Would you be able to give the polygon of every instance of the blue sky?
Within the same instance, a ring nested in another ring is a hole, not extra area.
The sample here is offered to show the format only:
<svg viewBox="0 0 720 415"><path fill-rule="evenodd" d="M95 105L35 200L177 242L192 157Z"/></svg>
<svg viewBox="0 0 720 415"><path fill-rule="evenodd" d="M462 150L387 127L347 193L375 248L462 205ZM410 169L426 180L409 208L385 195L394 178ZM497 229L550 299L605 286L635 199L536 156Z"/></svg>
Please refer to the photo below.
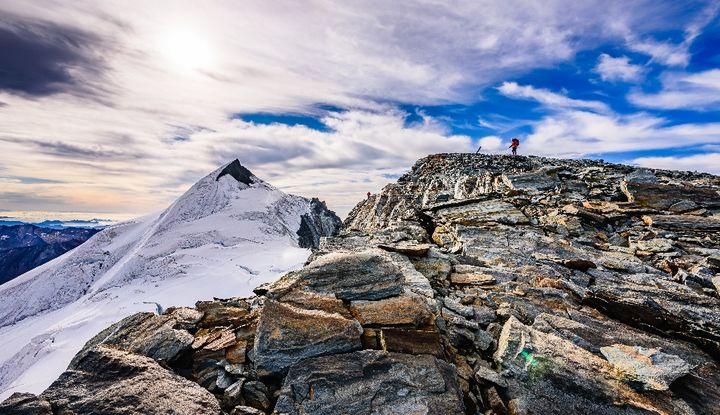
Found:
<svg viewBox="0 0 720 415"><path fill-rule="evenodd" d="M583 1L556 0L364 2L314 0L306 2L277 1L147 2L84 1L64 5L47 0L2 2L0 14L0 211L51 216L67 212L120 217L162 209L201 176L236 157L261 177L289 192L324 198L341 213L347 212L367 191L375 191L407 169L419 158L434 152L474 152L480 144L488 154L505 153L513 135L521 139L520 153L556 157L588 157L652 167L720 172L720 3L716 1Z"/></svg>
<svg viewBox="0 0 720 415"><path fill-rule="evenodd" d="M684 125L713 125L720 121L720 75L716 72L720 66L720 21L717 17L717 9L709 5L713 17L698 17L695 8L678 15L679 21L706 20L700 32L687 44L687 48L675 52L686 57L676 57L678 62L671 64L648 53L637 52L622 42L611 42L577 53L572 59L549 68L540 68L509 78L507 82L581 101L597 101L607 106L607 111L599 111L622 117L644 115L661 119L660 127ZM424 117L432 117L446 125L449 134L470 136L479 145L479 140L488 136L496 136L508 143L511 137L525 138L534 132L533 126L557 112L557 107L532 98L518 99L517 95L505 93L501 83L478 92L476 98L466 101L436 105L417 105L401 102L389 102L406 113L405 126L422 123ZM638 149L627 151L615 151L611 149L589 152L578 149L583 157L601 158L607 161L632 163L636 159L646 157L688 157L694 155L714 155L720 143L712 141L705 145L686 145L682 136L677 136L676 145L655 148L638 143ZM669 76L688 77L694 75L713 76L712 84L700 91L699 104L680 102L670 107L646 105L636 102L631 96L660 97L669 93L663 86L663 78ZM260 124L302 125L323 132L329 129L321 120L325 112L342 111L347 109L321 106L315 114L283 114L261 113L237 114L238 118ZM649 38L660 41L683 43L687 31L679 29L649 33ZM492 149L492 153L506 153L506 146ZM703 165L718 174L720 169Z"/></svg>

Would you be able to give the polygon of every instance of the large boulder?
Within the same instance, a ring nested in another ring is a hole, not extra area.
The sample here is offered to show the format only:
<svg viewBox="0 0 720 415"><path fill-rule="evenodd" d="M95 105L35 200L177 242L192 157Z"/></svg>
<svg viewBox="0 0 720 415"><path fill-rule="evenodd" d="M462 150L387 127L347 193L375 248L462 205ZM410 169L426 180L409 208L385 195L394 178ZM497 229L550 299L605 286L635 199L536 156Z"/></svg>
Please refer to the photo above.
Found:
<svg viewBox="0 0 720 415"><path fill-rule="evenodd" d="M281 390L275 409L276 414L297 415L301 414L332 415L343 413L359 415L366 414L427 414L448 415L464 413L461 392L454 366L427 355L417 356L366 350L359 352L314 358L299 363L291 368Z"/></svg>
<svg viewBox="0 0 720 415"><path fill-rule="evenodd" d="M175 328L183 323L171 315L156 315L152 313L138 313L127 317L104 330L87 342L83 348L72 360L69 367L74 368L78 361L82 359L87 352L100 344L111 345L115 348L143 355L158 360L171 361L177 358L181 353L189 348L193 342L194 338L187 330Z"/></svg>
<svg viewBox="0 0 720 415"><path fill-rule="evenodd" d="M663 399L658 402L636 391L619 377L616 369L604 359L585 350L562 338L536 330L523 324L511 316L502 329L494 359L499 368L512 377L508 382L507 395L516 413L561 414L576 413L615 414L675 413L679 409L686 408L683 403Z"/></svg>
<svg viewBox="0 0 720 415"><path fill-rule="evenodd" d="M268 295L273 296L282 295L289 290L303 288L311 291L333 295L342 300L375 300L398 295L402 292L402 286L404 281L403 274L388 256L374 252L337 252L321 256L302 269L286 276L270 287Z"/></svg>
<svg viewBox="0 0 720 415"><path fill-rule="evenodd" d="M720 299L702 294L687 286L657 275L636 274L631 276L611 274L598 274L594 285L589 289L584 302L625 323L671 337L688 339L714 355L720 355Z"/></svg>
<svg viewBox="0 0 720 415"><path fill-rule="evenodd" d="M81 358L76 360L73 368L63 373L40 397L51 402L56 409L56 413L71 413L75 415L96 414L121 415L178 414L176 415L221 414L221 409L216 398L196 383L183 378L162 367L152 359L128 352L115 349L107 345L100 345L85 352Z"/></svg>

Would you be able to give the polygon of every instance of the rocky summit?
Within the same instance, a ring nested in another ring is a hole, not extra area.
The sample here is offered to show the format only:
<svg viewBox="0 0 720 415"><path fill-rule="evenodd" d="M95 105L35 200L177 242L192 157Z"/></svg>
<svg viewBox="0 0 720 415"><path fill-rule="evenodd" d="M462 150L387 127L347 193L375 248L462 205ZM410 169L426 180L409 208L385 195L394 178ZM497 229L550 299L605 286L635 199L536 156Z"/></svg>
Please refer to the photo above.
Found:
<svg viewBox="0 0 720 415"><path fill-rule="evenodd" d="M170 308L161 315L137 314L120 321L92 339L57 380L42 395L16 394L0 405L1 414L564 414L720 414L720 178L706 174L642 169L594 161L440 153L420 160L405 176L355 207L339 236L323 238L305 267L255 290L257 297L199 301L194 308Z"/></svg>

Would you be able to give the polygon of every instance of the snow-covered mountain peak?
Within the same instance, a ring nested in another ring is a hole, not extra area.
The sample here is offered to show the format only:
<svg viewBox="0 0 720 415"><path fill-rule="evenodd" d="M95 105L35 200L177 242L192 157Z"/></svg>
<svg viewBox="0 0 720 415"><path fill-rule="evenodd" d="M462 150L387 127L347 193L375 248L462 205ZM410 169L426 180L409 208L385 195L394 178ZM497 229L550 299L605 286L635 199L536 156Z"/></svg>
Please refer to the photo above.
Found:
<svg viewBox="0 0 720 415"><path fill-rule="evenodd" d="M15 391L38 392L60 373L84 342L102 328L121 318L138 311L154 311L156 307L192 305L200 299L250 295L253 288L303 264L320 237L336 233L341 225L340 219L319 200L286 194L255 176L236 159L212 172L197 182L164 211L106 228L77 248L0 286L0 338L4 339L0 353L0 399Z"/></svg>

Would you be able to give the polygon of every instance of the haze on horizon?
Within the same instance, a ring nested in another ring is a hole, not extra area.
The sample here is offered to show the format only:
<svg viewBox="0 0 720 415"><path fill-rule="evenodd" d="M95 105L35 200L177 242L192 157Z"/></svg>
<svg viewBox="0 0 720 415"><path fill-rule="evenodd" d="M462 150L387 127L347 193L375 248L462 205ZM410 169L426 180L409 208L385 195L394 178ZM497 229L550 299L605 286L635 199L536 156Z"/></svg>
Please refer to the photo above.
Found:
<svg viewBox="0 0 720 415"><path fill-rule="evenodd" d="M485 153L504 153L511 137L521 138L520 154L566 157L590 157L651 167L720 172L720 4L717 0L666 1L430 1L398 2L368 1L209 1L97 1L5 0L0 7L0 215L66 219L68 215L122 219L162 209L205 174L236 158L261 178L291 193L322 198L343 216L367 191L375 192L407 170L416 159L435 152L474 152L481 144Z"/></svg>

